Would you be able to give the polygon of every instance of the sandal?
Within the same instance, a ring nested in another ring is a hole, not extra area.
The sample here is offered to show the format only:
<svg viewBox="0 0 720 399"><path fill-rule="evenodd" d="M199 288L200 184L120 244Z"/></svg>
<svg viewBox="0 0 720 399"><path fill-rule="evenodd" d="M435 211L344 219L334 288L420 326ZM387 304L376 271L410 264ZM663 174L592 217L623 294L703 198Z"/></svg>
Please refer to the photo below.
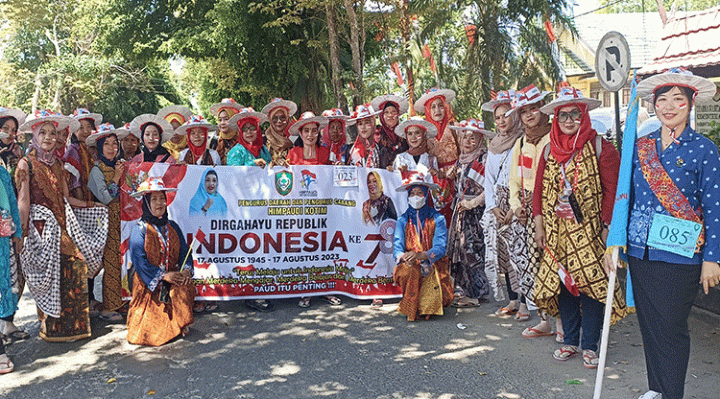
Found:
<svg viewBox="0 0 720 399"><path fill-rule="evenodd" d="M2 342L4 346L8 346L12 344L15 341L10 337L1 333L0 334L0 339Z"/></svg>
<svg viewBox="0 0 720 399"><path fill-rule="evenodd" d="M498 316L509 316L513 315L518 312L518 309L513 309L506 307L502 307L494 313Z"/></svg>
<svg viewBox="0 0 720 399"><path fill-rule="evenodd" d="M342 301L338 298L335 296L323 296L320 298L332 306L338 306L342 304Z"/></svg>
<svg viewBox="0 0 720 399"><path fill-rule="evenodd" d="M592 350L583 350L583 357L582 355L583 363L584 367L590 369L598 369L599 359L596 352Z"/></svg>
<svg viewBox="0 0 720 399"><path fill-rule="evenodd" d="M459 308L467 308L476 307L480 306L479 302L477 303L473 301L468 298L461 298L461 299L455 302L451 303L450 307Z"/></svg>
<svg viewBox="0 0 720 399"><path fill-rule="evenodd" d="M564 333L562 332L556 332L556 337L555 339L557 343L564 343Z"/></svg>
<svg viewBox="0 0 720 399"><path fill-rule="evenodd" d="M193 312L196 313L201 313L205 311L206 309L206 303L202 301L196 301L193 306Z"/></svg>
<svg viewBox="0 0 720 399"><path fill-rule="evenodd" d="M0 374L6 374L11 372L14 371L14 365L7 355L6 354L2 354L1 356L0 354Z"/></svg>
<svg viewBox="0 0 720 399"><path fill-rule="evenodd" d="M383 305L383 303L382 299L373 299L371 306L372 309L378 309L382 307Z"/></svg>
<svg viewBox="0 0 720 399"><path fill-rule="evenodd" d="M526 338L533 338L549 336L555 335L552 331L546 332L540 330L534 327L528 327L522 332L522 336Z"/></svg>
<svg viewBox="0 0 720 399"><path fill-rule="evenodd" d="M27 332L22 330L15 330L6 335L11 338L14 341L18 341L28 339L31 335Z"/></svg>
<svg viewBox="0 0 720 399"><path fill-rule="evenodd" d="M553 356L554 359L560 361L566 361L575 356L579 354L579 350L577 346L570 345L566 345L561 348L554 351Z"/></svg>
<svg viewBox="0 0 720 399"><path fill-rule="evenodd" d="M531 314L529 313L522 313L518 311L514 316L515 320L522 322L530 320L531 316Z"/></svg>
<svg viewBox="0 0 720 399"><path fill-rule="evenodd" d="M210 301L212 302L207 302L205 306L205 311L207 312L211 312L216 311L219 307L218 303L214 301Z"/></svg>
<svg viewBox="0 0 720 399"><path fill-rule="evenodd" d="M298 306L302 308L308 308L310 307L311 299L308 297L302 297L298 303Z"/></svg>
<svg viewBox="0 0 720 399"><path fill-rule="evenodd" d="M270 301L262 299L255 300L245 300L245 305L250 308L262 312L271 312L275 310L275 307Z"/></svg>
<svg viewBox="0 0 720 399"><path fill-rule="evenodd" d="M100 319L104 321L111 322L118 322L123 320L123 316L120 313L116 312L102 312L99 316Z"/></svg>
<svg viewBox="0 0 720 399"><path fill-rule="evenodd" d="M90 301L89 306L89 316L94 317L98 316L100 314L102 305L99 301L93 299L93 300Z"/></svg>

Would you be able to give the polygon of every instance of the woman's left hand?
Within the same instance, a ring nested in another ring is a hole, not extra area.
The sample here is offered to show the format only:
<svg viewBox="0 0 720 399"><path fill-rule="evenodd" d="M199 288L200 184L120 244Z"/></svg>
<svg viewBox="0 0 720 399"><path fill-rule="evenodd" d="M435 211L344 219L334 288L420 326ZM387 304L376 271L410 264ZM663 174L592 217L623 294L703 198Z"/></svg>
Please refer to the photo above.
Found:
<svg viewBox="0 0 720 399"><path fill-rule="evenodd" d="M704 292L706 295L709 294L709 288L713 287L720 284L720 265L715 262L704 261L702 265L702 269L700 283L703 287Z"/></svg>

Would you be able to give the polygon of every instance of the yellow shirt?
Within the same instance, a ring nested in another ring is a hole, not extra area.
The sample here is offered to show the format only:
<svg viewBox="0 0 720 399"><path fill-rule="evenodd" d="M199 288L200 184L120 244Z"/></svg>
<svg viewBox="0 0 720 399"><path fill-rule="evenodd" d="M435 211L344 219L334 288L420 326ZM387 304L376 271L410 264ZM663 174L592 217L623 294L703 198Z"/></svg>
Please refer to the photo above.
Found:
<svg viewBox="0 0 720 399"><path fill-rule="evenodd" d="M548 133L539 141L536 146L526 141L524 137L516 141L511 154L509 181L509 186L510 194L509 201L510 207L513 212L522 206L521 195L521 185L532 194L535 183L535 178L540 158L543 154L543 150L550 140L550 134ZM520 154L526 159L532 159L532 167L528 168L524 165L520 166ZM521 143L523 144L521 149Z"/></svg>

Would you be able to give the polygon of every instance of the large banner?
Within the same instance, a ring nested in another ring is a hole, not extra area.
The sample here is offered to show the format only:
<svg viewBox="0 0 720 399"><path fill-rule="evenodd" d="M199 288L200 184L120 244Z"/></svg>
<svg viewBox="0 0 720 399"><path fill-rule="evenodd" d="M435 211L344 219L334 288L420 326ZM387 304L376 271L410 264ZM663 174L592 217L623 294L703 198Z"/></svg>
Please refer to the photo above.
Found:
<svg viewBox="0 0 720 399"><path fill-rule="evenodd" d="M251 167L176 165L145 163L130 165L123 187L122 199L122 247L124 266L124 296L129 297L128 270L132 270L128 248L128 240L133 227L142 215L141 202L127 195L148 176L162 176L167 187L178 187L178 192L168 194L168 216L180 226L189 245L198 236L193 253L195 270L194 277L198 299L215 300L308 296L324 294L342 294L357 298L388 298L400 296L400 289L391 282L394 268L393 241L396 219L407 207L406 194L394 191L402 184L400 174L378 169L326 166L300 166L267 168Z"/></svg>

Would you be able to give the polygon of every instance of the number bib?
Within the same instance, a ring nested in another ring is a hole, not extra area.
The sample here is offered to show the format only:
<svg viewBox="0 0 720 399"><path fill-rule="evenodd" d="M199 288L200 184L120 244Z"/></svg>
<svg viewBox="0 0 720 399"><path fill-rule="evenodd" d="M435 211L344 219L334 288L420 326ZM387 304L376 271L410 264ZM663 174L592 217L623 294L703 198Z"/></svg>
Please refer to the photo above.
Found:
<svg viewBox="0 0 720 399"><path fill-rule="evenodd" d="M647 245L659 249L674 253L685 257L692 258L695 253L696 244L702 230L702 225L695 222L656 213L653 218L652 224L648 236Z"/></svg>
<svg viewBox="0 0 720 399"><path fill-rule="evenodd" d="M358 180L357 167L353 166L336 165L333 170L334 186L339 187L358 187Z"/></svg>

